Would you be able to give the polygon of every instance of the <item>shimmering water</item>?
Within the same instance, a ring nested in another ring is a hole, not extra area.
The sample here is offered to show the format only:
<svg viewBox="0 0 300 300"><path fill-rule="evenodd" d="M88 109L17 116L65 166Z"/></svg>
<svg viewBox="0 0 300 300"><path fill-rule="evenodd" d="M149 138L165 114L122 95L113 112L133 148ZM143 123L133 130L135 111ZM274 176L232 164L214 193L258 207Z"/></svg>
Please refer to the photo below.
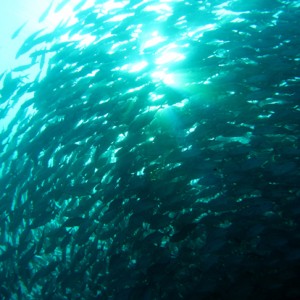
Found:
<svg viewBox="0 0 300 300"><path fill-rule="evenodd" d="M145 299L299 299L300 253L300 187L300 128L299 83L300 1L269 0L195 1L64 1L50 3L39 19L39 26L25 38L15 54L19 63L1 73L0 114L1 133L0 174L0 299ZM13 39L22 39L21 32L29 25L25 23L11 35ZM44 24L63 11L52 28Z"/></svg>

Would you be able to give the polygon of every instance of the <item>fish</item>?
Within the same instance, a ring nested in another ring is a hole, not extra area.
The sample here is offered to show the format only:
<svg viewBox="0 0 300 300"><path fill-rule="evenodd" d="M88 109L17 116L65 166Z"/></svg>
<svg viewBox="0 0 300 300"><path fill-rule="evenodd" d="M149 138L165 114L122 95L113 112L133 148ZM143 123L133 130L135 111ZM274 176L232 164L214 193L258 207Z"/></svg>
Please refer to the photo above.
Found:
<svg viewBox="0 0 300 300"><path fill-rule="evenodd" d="M23 80L19 77L14 77L13 78L12 73L10 70L5 76L3 82L3 86L0 92L1 92L1 101L5 102L7 100L14 94L22 81Z"/></svg>
<svg viewBox="0 0 300 300"><path fill-rule="evenodd" d="M51 1L47 8L45 10L42 14L38 20L39 23L43 22L47 17L48 16L51 9L54 1Z"/></svg>
<svg viewBox="0 0 300 300"><path fill-rule="evenodd" d="M70 1L66 0L61 0L60 2L55 8L54 12L57 13L63 9L68 3Z"/></svg>
<svg viewBox="0 0 300 300"><path fill-rule="evenodd" d="M33 64L28 64L20 66L19 66L11 70L14 72L22 72L29 69L32 65Z"/></svg>
<svg viewBox="0 0 300 300"><path fill-rule="evenodd" d="M28 21L25 21L11 36L11 38L12 40L17 38L25 26L27 25Z"/></svg>
<svg viewBox="0 0 300 300"><path fill-rule="evenodd" d="M70 218L66 220L63 224L63 226L68 227L81 226L86 220L85 218L79 217L72 217L74 218Z"/></svg>
<svg viewBox="0 0 300 300"><path fill-rule="evenodd" d="M36 45L40 43L39 42L38 38L36 38L40 33L44 31L44 29L39 29L28 37L27 38L17 52L15 57L17 60L20 56L25 54L26 53Z"/></svg>

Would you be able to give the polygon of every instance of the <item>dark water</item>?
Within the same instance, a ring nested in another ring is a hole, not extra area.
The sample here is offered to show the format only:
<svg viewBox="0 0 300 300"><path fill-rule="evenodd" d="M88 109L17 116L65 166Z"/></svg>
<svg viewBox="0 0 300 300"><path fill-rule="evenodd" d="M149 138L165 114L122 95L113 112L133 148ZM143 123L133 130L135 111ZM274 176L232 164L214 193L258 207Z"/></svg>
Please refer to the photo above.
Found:
<svg viewBox="0 0 300 300"><path fill-rule="evenodd" d="M23 104L1 133L0 226L0 299L135 299L300 299L299 279L300 275L300 125L300 53L300 6L298 1L269 0L253 1L118 1L114 8L95 0L93 7L85 8L83 0L74 7L75 23L62 22L51 32L37 30L30 35L16 55L30 57L32 62L1 74L1 115L2 121L17 102ZM52 9L58 11L69 2L63 0L57 8L50 6L40 18L41 24Z"/></svg>

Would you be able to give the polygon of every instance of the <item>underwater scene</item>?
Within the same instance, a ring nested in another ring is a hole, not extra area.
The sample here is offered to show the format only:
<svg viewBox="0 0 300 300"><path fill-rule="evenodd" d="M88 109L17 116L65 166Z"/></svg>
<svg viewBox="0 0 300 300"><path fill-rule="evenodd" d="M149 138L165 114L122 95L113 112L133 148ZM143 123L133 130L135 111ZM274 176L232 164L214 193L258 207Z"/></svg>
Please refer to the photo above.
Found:
<svg viewBox="0 0 300 300"><path fill-rule="evenodd" d="M0 79L0 298L10 300L60 300L87 299L122 300L272 300L300 300L300 1L296 0L75 0L38 1L44 5L37 18L29 15L34 5L21 9L19 23L12 16L12 9L0 12L11 30L8 42L0 45ZM8 48L14 42L18 47Z"/></svg>

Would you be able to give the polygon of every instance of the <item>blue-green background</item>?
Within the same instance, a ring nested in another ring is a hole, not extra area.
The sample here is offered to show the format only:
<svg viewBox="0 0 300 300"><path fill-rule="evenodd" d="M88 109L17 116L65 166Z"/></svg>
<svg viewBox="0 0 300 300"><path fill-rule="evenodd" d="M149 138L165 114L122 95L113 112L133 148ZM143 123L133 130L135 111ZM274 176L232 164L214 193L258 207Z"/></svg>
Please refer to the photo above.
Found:
<svg viewBox="0 0 300 300"><path fill-rule="evenodd" d="M300 6L298 1L273 0L231 1L64 1L34 3L30 1L12 2L1 10L0 119L0 299L116 299L299 299L300 242L299 223L300 210L299 127L300 114L299 97L299 28Z"/></svg>

